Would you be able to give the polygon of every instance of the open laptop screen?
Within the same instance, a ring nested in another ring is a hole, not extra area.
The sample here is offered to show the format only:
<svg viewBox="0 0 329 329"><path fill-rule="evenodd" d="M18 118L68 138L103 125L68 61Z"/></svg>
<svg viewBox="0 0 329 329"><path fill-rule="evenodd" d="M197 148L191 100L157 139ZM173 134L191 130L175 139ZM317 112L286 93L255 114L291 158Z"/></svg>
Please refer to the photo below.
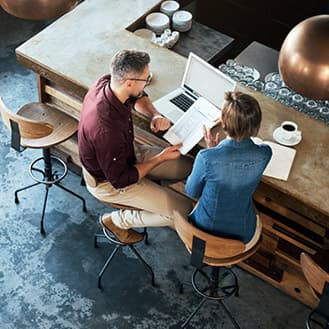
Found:
<svg viewBox="0 0 329 329"><path fill-rule="evenodd" d="M214 105L220 108L223 102L224 98L224 92L234 90L236 82L229 77L224 74L199 57L190 52L188 60L182 83L186 87L190 90L194 92L197 96L201 96L205 98Z"/></svg>

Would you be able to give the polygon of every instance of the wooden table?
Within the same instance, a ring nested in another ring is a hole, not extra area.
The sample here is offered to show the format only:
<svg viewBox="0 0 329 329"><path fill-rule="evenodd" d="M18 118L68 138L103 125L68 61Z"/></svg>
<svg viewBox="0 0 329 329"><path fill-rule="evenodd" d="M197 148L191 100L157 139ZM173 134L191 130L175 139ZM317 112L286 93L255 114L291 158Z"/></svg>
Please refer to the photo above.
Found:
<svg viewBox="0 0 329 329"><path fill-rule="evenodd" d="M114 1L102 0L84 1L71 12L63 16L38 34L16 49L17 59L20 63L36 72L39 80L39 96L41 101L54 104L63 111L78 119L83 98L87 90L98 77L108 72L109 61L116 51L126 48L134 48L148 51L152 59L151 66L154 78L147 90L153 100L175 88L179 85L186 62L185 58L169 50L158 47L130 32L143 25L145 14L158 9L160 1L152 0L127 0L120 2L119 8ZM296 147L297 153L290 176L287 182L264 177L255 195L255 201L259 209L264 223L263 246L254 257L240 265L294 297L309 305L314 305L314 299L301 272L299 264L299 255L302 250L312 254L323 248L329 236L329 204L327 200L329 193L329 156L328 152L329 130L327 125L312 119L297 111L278 103L259 93L240 86L240 89L254 95L259 101L263 110L263 119L259 137L265 140L272 140L272 132L284 120L295 120L303 134L303 141ZM149 131L147 120L135 113L135 135L138 140L144 143L164 146L168 144ZM75 138L61 145L61 150L66 156L66 160L79 165ZM183 187L179 184L171 187L179 190Z"/></svg>

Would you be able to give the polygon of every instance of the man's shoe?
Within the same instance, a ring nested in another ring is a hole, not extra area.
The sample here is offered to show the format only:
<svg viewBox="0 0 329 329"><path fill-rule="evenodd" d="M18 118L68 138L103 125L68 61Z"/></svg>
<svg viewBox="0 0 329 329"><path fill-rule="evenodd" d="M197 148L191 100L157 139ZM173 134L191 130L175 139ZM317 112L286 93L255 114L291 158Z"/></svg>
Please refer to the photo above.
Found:
<svg viewBox="0 0 329 329"><path fill-rule="evenodd" d="M107 214L104 215L99 217L99 221L102 226L106 229L112 232L117 239L121 242L127 244L132 244L137 243L143 240L144 239L144 235L132 229L123 229L116 226L113 222L111 217Z"/></svg>

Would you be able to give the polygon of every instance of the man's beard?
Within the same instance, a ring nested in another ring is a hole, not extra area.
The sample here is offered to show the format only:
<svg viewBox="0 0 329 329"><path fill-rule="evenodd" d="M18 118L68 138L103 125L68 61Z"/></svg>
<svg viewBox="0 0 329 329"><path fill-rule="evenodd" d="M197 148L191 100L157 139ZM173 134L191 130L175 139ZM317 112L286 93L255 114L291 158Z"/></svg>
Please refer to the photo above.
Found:
<svg viewBox="0 0 329 329"><path fill-rule="evenodd" d="M137 95L133 94L130 94L130 97L137 98L141 98L144 94L144 90L142 91L138 94Z"/></svg>

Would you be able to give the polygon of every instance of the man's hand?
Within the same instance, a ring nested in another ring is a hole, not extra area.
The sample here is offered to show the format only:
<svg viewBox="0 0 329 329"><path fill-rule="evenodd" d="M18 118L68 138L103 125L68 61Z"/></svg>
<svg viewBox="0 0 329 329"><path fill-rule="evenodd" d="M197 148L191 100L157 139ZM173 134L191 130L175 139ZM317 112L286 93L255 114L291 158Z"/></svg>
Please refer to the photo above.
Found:
<svg viewBox="0 0 329 329"><path fill-rule="evenodd" d="M182 144L178 144L178 145L171 146L164 149L162 151L151 158L141 163L139 163L135 164L135 166L138 171L139 179L140 179L148 174L151 170L164 161L178 159L181 154L179 150L181 148Z"/></svg>
<svg viewBox="0 0 329 329"><path fill-rule="evenodd" d="M150 124L150 129L155 133L161 131L163 131L168 130L171 124L169 120L158 114L157 114L153 116L153 117Z"/></svg>
<svg viewBox="0 0 329 329"><path fill-rule="evenodd" d="M176 145L170 146L164 149L160 152L158 156L160 157L161 161L173 160L179 158L181 154L179 150L182 146L182 143Z"/></svg>
<svg viewBox="0 0 329 329"><path fill-rule="evenodd" d="M207 128L204 124L203 126L203 133L206 144L208 148L216 146L220 141L220 134L218 133L216 133L215 137L212 136L210 128Z"/></svg>

